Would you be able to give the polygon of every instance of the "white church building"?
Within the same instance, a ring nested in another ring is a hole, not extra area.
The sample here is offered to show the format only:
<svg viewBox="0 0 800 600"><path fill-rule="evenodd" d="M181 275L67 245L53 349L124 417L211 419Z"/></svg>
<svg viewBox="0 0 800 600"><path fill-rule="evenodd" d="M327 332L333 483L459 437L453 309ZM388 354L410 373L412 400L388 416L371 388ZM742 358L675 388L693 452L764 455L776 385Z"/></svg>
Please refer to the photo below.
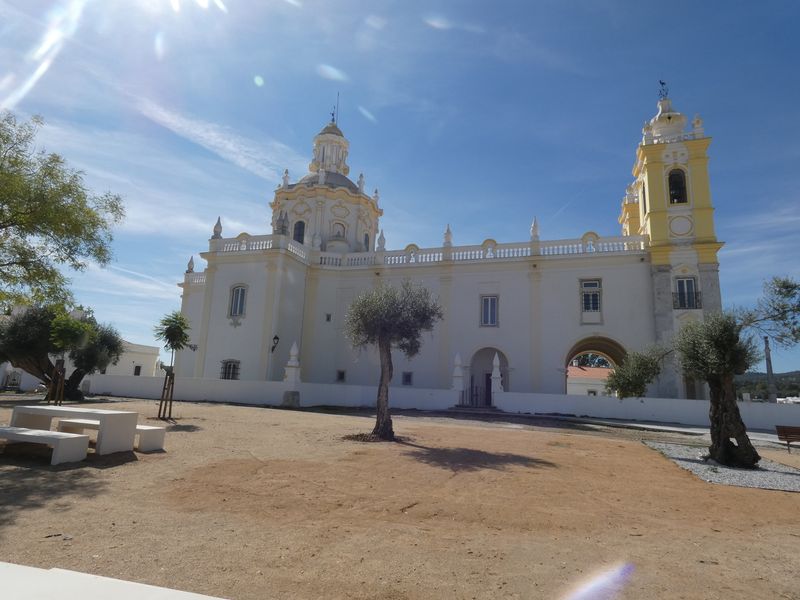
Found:
<svg viewBox="0 0 800 600"><path fill-rule="evenodd" d="M424 339L421 353L409 361L396 352L394 385L443 390L459 387L463 404L492 405L492 362L498 363L502 391L564 394L569 388L567 373L575 358L586 353L600 354L614 366L629 352L669 339L687 321L721 309L717 253L722 246L715 234L707 164L709 143L699 116L690 123L664 96L658 103L658 113L645 126L635 154L631 181L621 202L619 237L601 237L590 231L573 239L541 240L535 219L528 239L509 244L487 239L480 245L456 246L448 225L441 247L387 249L380 221L382 214L378 192L367 193L362 175L352 181L348 164L349 143L335 122L328 123L314 138L309 173L292 182L287 171L270 204L272 231L223 235L224 216L216 224L206 250L200 253L207 267L197 271L191 259L182 283L182 312L191 324L191 346L176 355L177 377L282 381L292 348L296 347L301 380L308 383L375 385L380 369L376 350L353 350L343 334L345 316L352 299L372 287L409 280L429 288L443 307L444 317ZM649 395L665 398L698 398L705 391L670 366L651 387Z"/></svg>

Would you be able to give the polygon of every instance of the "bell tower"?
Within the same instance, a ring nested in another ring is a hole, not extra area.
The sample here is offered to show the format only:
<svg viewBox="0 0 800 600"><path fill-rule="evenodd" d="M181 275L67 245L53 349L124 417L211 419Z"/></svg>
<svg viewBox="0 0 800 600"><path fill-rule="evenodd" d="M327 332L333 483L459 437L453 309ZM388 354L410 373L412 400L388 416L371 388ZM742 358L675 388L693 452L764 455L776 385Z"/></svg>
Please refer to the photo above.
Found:
<svg viewBox="0 0 800 600"><path fill-rule="evenodd" d="M643 235L648 239L654 299L656 338L657 343L667 343L686 321L702 319L705 313L720 311L722 307L720 291L717 253L723 244L716 237L708 170L708 149L712 138L705 135L702 120L696 115L688 128L687 117L674 108L663 81L657 106L657 114L644 125L642 139L637 148L633 173L634 181L627 189L619 220L623 229L623 235ZM690 380L685 380L675 368L660 377L658 394L664 397L702 398L703 390Z"/></svg>
<svg viewBox="0 0 800 600"><path fill-rule="evenodd" d="M371 196L366 192L364 175L360 174L356 183L348 178L350 168L347 163L349 143L338 126L334 116L313 139L312 159L309 165L309 172L294 183L290 183L290 174L286 171L271 203L273 233L289 236L296 242L316 251L340 253L372 252L379 232L379 219L383 212L379 205L379 196L377 188Z"/></svg>

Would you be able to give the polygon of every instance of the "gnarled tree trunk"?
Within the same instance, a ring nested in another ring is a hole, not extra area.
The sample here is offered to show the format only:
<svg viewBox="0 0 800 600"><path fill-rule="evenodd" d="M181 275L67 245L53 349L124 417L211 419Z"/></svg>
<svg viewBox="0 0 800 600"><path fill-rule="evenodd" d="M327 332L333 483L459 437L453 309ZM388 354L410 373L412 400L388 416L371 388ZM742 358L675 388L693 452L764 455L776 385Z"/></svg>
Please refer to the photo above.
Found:
<svg viewBox="0 0 800 600"><path fill-rule="evenodd" d="M710 457L719 463L727 466L749 468L755 468L761 458L751 443L748 436L737 405L732 374L709 382L710 389L710 410L709 415L710 421L711 445L709 449Z"/></svg>
<svg viewBox="0 0 800 600"><path fill-rule="evenodd" d="M65 382L64 396L66 400L77 402L81 402L85 399L83 393L79 388L80 384L86 373L82 370L76 368Z"/></svg>
<svg viewBox="0 0 800 600"><path fill-rule="evenodd" d="M372 432L372 435L384 440L394 440L394 433L389 409L388 398L388 387L393 375L393 367L391 355L391 345L389 341L385 339L379 339L378 344L381 366L381 371L377 397L377 407L376 424Z"/></svg>

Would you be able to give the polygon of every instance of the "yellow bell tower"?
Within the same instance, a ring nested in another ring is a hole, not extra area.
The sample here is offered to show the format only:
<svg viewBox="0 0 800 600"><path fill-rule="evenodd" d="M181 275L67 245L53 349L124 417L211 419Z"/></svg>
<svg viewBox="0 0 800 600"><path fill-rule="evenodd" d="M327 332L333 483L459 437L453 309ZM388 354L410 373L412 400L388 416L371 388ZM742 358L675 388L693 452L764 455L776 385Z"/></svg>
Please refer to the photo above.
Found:
<svg viewBox="0 0 800 600"><path fill-rule="evenodd" d="M708 170L708 148L712 139L705 136L700 116L695 116L691 130L686 131L686 117L672 108L671 100L663 93L656 116L644 125L642 141L637 148L636 162L633 169L634 193L638 195L638 215L628 215L628 220L635 220L640 230L628 233L648 235L653 264L669 264L672 247L690 244L697 251L700 262L717 262L717 252L723 245L717 241L714 226ZM623 214L633 212L634 207L626 203L623 208Z"/></svg>
<svg viewBox="0 0 800 600"><path fill-rule="evenodd" d="M623 235L643 235L647 240L650 256L657 342L667 342L686 321L704 318L703 313L722 310L717 253L723 244L716 239L708 169L708 148L712 139L705 135L702 120L697 115L687 129L687 117L674 109L663 82L656 116L644 124L642 141L637 148L633 172L634 182L627 188L619 219ZM667 397L699 397L703 391L692 381L683 379L674 368L671 374L664 373L659 384L659 393Z"/></svg>

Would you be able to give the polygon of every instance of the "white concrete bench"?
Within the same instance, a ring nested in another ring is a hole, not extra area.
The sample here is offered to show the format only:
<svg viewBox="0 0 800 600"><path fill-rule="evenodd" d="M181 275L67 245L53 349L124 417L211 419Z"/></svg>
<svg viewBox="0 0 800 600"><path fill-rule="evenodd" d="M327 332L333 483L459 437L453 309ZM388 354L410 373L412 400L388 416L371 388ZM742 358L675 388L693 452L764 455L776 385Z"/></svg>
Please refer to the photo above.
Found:
<svg viewBox="0 0 800 600"><path fill-rule="evenodd" d="M139 440L137 448L140 452L146 452L164 449L165 435L166 431L166 427L141 425L136 424L136 430ZM100 424L99 420L89 419L60 419L58 426L58 430L64 432L82 432L87 429L99 430Z"/></svg>
<svg viewBox="0 0 800 600"><path fill-rule="evenodd" d="M67 432L31 429L20 427L10 427L2 426L0 430L0 439L6 439L11 441L46 444L53 449L51 461L51 465L72 462L77 462L85 459L87 455L89 437L85 435Z"/></svg>

